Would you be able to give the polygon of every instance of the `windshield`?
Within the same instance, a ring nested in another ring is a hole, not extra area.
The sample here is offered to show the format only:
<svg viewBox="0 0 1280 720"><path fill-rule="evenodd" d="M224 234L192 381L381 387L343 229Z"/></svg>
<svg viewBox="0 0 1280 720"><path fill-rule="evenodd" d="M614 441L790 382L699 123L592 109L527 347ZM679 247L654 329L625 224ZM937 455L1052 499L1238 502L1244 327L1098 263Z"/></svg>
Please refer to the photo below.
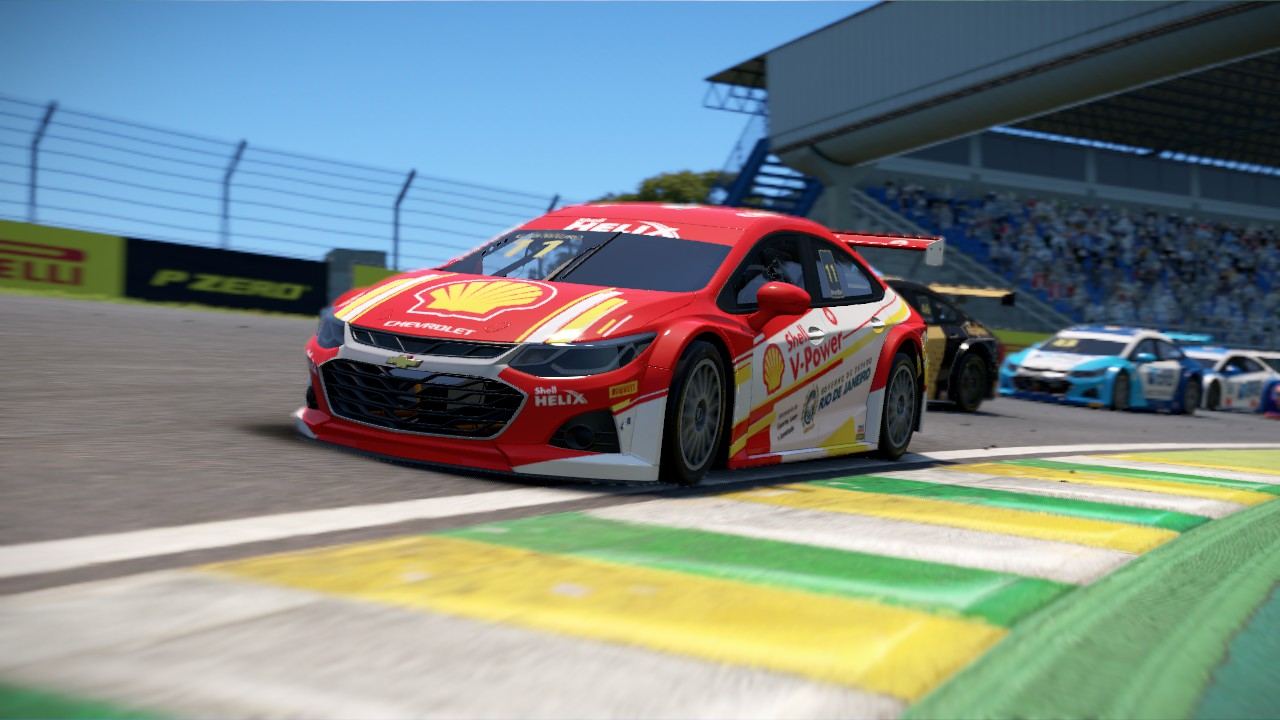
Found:
<svg viewBox="0 0 1280 720"><path fill-rule="evenodd" d="M1275 371L1280 372L1280 358L1264 357L1263 361L1268 365Z"/></svg>
<svg viewBox="0 0 1280 720"><path fill-rule="evenodd" d="M1188 355L1188 357L1198 364L1201 369L1208 370L1213 370L1218 361L1218 358L1209 358L1197 357Z"/></svg>
<svg viewBox="0 0 1280 720"><path fill-rule="evenodd" d="M1123 342L1099 339L1063 336L1055 336L1041 347L1041 351L1094 356L1120 356L1127 345Z"/></svg>
<svg viewBox="0 0 1280 720"><path fill-rule="evenodd" d="M686 239L606 232L516 231L445 267L449 271L492 276L671 292L690 292L704 288L729 252L729 246Z"/></svg>

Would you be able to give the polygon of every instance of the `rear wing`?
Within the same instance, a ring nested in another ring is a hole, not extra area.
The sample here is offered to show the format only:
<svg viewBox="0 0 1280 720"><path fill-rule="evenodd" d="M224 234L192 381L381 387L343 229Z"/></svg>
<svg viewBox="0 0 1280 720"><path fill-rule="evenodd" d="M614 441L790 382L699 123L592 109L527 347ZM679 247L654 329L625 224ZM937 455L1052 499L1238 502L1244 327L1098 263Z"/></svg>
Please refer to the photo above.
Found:
<svg viewBox="0 0 1280 720"><path fill-rule="evenodd" d="M832 231L837 239L855 248L862 247L870 247L919 251L925 252L925 265L938 266L943 264L945 241L942 236L927 236L865 233L849 231Z"/></svg>
<svg viewBox="0 0 1280 720"><path fill-rule="evenodd" d="M1016 298L1016 292L1008 289L992 287L980 287L936 283L927 285L931 290L943 295L965 297L978 297L998 299L1003 306L1015 306Z"/></svg>
<svg viewBox="0 0 1280 720"><path fill-rule="evenodd" d="M1214 342L1214 336L1210 334L1200 333L1193 333L1177 331L1165 331L1164 334L1177 345L1182 346L1201 346L1208 345Z"/></svg>

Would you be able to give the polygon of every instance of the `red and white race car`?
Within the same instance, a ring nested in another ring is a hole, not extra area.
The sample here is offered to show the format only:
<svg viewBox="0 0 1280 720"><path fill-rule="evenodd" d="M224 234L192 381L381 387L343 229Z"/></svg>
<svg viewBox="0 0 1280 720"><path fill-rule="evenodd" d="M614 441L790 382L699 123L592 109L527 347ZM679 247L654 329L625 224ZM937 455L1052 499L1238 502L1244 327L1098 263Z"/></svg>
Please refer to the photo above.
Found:
<svg viewBox="0 0 1280 720"><path fill-rule="evenodd" d="M836 233L803 218L735 208L629 203L573 206L546 214L437 269L406 272L367 289L348 292L325 311L306 351L311 372L306 405L295 414L299 430L309 437L381 455L430 463L543 476L696 483L714 466L741 468L876 450L891 458L901 457L922 420L924 388L923 319L872 271L850 246L873 245L926 251L931 262L940 259L941 239Z"/></svg>

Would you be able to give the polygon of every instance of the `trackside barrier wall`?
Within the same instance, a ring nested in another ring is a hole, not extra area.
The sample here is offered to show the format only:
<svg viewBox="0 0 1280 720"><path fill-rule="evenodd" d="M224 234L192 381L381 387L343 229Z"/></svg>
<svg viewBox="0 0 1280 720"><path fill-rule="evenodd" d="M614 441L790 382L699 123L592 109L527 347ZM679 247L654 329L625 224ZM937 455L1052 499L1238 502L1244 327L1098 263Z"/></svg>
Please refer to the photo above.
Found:
<svg viewBox="0 0 1280 720"><path fill-rule="evenodd" d="M181 245L128 237L125 268L125 294L129 297L147 300L198 304L293 313L314 314L327 304L328 269L326 263L241 252Z"/></svg>
<svg viewBox="0 0 1280 720"><path fill-rule="evenodd" d="M16 222L0 221L0 288L99 297L128 297L136 299L315 315L328 301L329 269L327 263L106 235Z"/></svg>
<svg viewBox="0 0 1280 720"><path fill-rule="evenodd" d="M124 291L125 242L123 238L65 229L4 221L0 221L0 287L29 291L115 297L121 296Z"/></svg>
<svg viewBox="0 0 1280 720"><path fill-rule="evenodd" d="M360 264L353 266L352 277L352 281L349 287L355 288L366 287L374 284L397 273L397 271L378 266Z"/></svg>

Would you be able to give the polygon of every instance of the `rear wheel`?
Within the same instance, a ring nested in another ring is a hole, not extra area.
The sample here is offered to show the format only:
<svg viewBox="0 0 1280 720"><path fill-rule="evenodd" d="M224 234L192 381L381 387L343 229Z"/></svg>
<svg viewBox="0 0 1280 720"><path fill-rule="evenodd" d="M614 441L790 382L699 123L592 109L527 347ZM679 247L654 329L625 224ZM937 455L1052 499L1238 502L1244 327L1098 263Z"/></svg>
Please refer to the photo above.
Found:
<svg viewBox="0 0 1280 720"><path fill-rule="evenodd" d="M914 359L907 353L898 353L894 359L886 385L879 440L879 455L891 459L897 459L905 453L914 431L918 401L918 384Z"/></svg>
<svg viewBox="0 0 1280 720"><path fill-rule="evenodd" d="M1122 371L1118 374L1113 383L1112 394L1111 409L1119 411L1128 410L1130 403L1130 380L1128 374Z"/></svg>
<svg viewBox="0 0 1280 720"><path fill-rule="evenodd" d="M961 357L960 362L949 390L949 399L960 409L966 412L975 412L980 406L987 393L989 385L988 373L985 360L971 352Z"/></svg>
<svg viewBox="0 0 1280 720"><path fill-rule="evenodd" d="M723 439L727 402L724 363L715 348L710 343L695 341L687 350L677 365L675 376L668 398L664 431L662 469L664 479L684 485L699 484L716 459Z"/></svg>
<svg viewBox="0 0 1280 720"><path fill-rule="evenodd" d="M1184 387L1181 402L1181 414L1193 415L1200 404L1201 394L1201 390L1200 381L1195 378L1189 378Z"/></svg>
<svg viewBox="0 0 1280 720"><path fill-rule="evenodd" d="M1218 410L1221 404L1221 387L1219 383L1214 382L1210 384L1206 394L1205 403L1206 410Z"/></svg>

